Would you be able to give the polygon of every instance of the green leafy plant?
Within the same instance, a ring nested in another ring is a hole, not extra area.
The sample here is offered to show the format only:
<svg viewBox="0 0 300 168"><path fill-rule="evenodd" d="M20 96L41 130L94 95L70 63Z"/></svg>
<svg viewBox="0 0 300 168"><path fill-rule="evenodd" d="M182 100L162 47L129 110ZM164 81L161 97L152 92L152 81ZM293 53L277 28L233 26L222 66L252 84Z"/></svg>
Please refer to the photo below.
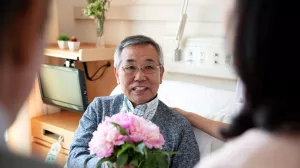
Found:
<svg viewBox="0 0 300 168"><path fill-rule="evenodd" d="M70 39L70 37L66 35L60 35L58 38L59 41L69 41Z"/></svg>
<svg viewBox="0 0 300 168"><path fill-rule="evenodd" d="M84 9L83 14L84 12L84 15L92 18L96 18L97 16L101 16L105 18L105 13L110 5L110 0L87 0L88 4Z"/></svg>
<svg viewBox="0 0 300 168"><path fill-rule="evenodd" d="M97 30L97 34L98 36L102 36L103 34L103 27L105 19L105 13L108 9L110 5L110 1L112 0L87 0L88 4L83 10L83 13L84 15L94 19L96 19Z"/></svg>

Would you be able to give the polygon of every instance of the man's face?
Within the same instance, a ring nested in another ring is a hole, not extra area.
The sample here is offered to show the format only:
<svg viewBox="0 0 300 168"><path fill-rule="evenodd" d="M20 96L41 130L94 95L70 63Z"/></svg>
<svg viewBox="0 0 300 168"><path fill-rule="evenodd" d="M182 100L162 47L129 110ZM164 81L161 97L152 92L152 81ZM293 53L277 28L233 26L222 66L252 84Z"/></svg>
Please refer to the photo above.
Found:
<svg viewBox="0 0 300 168"><path fill-rule="evenodd" d="M121 60L119 68L115 68L115 73L117 80L121 87L126 97L132 102L134 106L146 103L152 100L157 94L158 88L162 81L164 71L163 67L160 66L158 53L155 48L151 45L145 44L147 45L135 45L129 46L123 49L121 53L120 60ZM144 69L138 69L142 67Z"/></svg>

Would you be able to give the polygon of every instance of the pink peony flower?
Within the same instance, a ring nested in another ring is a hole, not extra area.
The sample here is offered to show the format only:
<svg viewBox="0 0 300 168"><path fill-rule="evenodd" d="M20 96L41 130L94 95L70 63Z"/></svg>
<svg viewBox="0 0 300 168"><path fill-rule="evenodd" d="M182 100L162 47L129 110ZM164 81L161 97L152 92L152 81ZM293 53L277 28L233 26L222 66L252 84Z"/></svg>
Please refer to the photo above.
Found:
<svg viewBox="0 0 300 168"><path fill-rule="evenodd" d="M91 154L96 154L98 157L100 159L111 156L113 152L115 146L119 146L123 144L128 141L135 143L144 142L146 146L150 149L154 148L158 149L162 149L162 147L165 142L164 138L160 131L159 127L150 121L148 121L141 117L136 116L132 113L119 113L111 117L105 117L105 120L98 126L97 130L93 133L93 137L89 143L89 149ZM129 136L123 136L120 132L112 123L112 122L116 123L125 129Z"/></svg>
<svg viewBox="0 0 300 168"><path fill-rule="evenodd" d="M136 118L133 122L130 128L130 132L129 136L131 141L134 142L134 143L143 141L148 148L151 149L153 148L162 149L162 147L165 142L165 141L162 134L161 135L159 127L150 121L148 121L143 118Z"/></svg>
<svg viewBox="0 0 300 168"><path fill-rule="evenodd" d="M111 119L108 117L106 117L105 121L100 124L99 125L97 129L93 134L93 136L90 142L89 141L89 146L90 154L96 154L100 159L104 157L108 157L111 156L112 153L115 145L120 145L124 144L124 137L119 131L110 121Z"/></svg>
<svg viewBox="0 0 300 168"><path fill-rule="evenodd" d="M116 158L119 159L118 153L125 152L129 156L131 156L126 159L126 163L132 163L134 160L139 165L149 161L147 157L146 153L142 153L136 150L132 150L132 146L133 144L136 148L139 143L144 143L146 149L150 152L155 152L155 159L150 160L151 164L159 164L159 166L163 166L156 161L163 159L169 163L169 162L165 156L169 155L167 151L163 152L161 149L165 142L164 138L160 131L159 127L150 121L145 120L143 117L139 117L131 113L119 113L109 117L105 117L105 120L100 124L98 126L97 130L93 134L92 138L88 145L89 145L90 154L97 156L99 160L98 164L104 161L107 161L112 163L116 162ZM121 132L125 134L124 129L127 133L127 135L122 135ZM115 126L114 122L120 126ZM138 161L133 158L139 158Z"/></svg>
<svg viewBox="0 0 300 168"><path fill-rule="evenodd" d="M134 143L138 142L142 142L144 139L144 135L141 123L141 119L137 117L136 117L134 121L133 121L131 126L130 129L129 139Z"/></svg>
<svg viewBox="0 0 300 168"><path fill-rule="evenodd" d="M144 138L144 142L146 146L150 149L154 148L161 149L165 141L160 131L159 127L154 124L150 121L143 120L145 121L142 121L143 132Z"/></svg>
<svg viewBox="0 0 300 168"><path fill-rule="evenodd" d="M132 124L133 119L134 121L134 117L133 113L126 113L120 112L122 113L118 113L118 114L111 117L112 122L114 122L118 124L124 128L124 129L128 129Z"/></svg>

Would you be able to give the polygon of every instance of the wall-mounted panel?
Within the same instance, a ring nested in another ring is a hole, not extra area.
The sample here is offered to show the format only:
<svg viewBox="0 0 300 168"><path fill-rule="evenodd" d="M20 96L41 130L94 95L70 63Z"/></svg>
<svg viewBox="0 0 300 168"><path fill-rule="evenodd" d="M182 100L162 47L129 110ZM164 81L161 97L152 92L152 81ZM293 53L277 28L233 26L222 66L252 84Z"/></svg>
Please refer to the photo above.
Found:
<svg viewBox="0 0 300 168"><path fill-rule="evenodd" d="M236 75L233 68L232 60L232 56L229 54L225 45L225 39L218 37L197 37L189 38L181 45L181 49L180 56L176 58L175 57L176 42L175 37L163 37L162 42L163 49L165 58L165 66L166 72L180 73L193 75L197 75L209 77L220 78L232 80L236 80Z"/></svg>

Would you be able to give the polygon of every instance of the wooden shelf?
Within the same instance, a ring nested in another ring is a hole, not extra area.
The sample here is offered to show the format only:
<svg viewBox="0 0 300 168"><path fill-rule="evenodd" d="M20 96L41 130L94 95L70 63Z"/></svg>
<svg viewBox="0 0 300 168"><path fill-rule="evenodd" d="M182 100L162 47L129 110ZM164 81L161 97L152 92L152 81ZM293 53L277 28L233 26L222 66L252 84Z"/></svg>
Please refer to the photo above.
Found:
<svg viewBox="0 0 300 168"><path fill-rule="evenodd" d="M47 56L63 58L81 61L83 62L92 61L109 60L113 60L115 47L114 45L106 45L105 48L96 48L95 44L93 43L81 43L80 45L80 49L77 51L71 51L68 49L59 49L57 44L49 44L47 48L44 51L44 55Z"/></svg>

